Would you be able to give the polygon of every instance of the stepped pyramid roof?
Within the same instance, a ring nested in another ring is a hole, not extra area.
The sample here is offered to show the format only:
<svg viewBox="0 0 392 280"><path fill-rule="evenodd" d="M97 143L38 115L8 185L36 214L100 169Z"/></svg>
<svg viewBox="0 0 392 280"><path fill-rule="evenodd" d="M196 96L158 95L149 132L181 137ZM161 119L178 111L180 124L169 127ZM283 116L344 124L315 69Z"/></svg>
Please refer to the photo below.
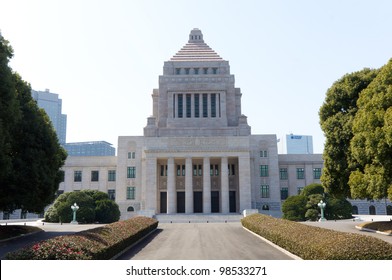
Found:
<svg viewBox="0 0 392 280"><path fill-rule="evenodd" d="M173 61L223 61L223 59L213 50L204 42L203 37L201 30L195 28L190 32L188 43L177 52L170 60Z"/></svg>

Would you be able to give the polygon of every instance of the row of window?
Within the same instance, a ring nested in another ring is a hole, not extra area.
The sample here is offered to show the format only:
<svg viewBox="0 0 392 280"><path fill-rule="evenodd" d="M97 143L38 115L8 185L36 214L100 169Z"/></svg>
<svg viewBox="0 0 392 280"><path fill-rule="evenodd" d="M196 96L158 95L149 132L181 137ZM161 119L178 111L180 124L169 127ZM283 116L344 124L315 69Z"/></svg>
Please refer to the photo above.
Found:
<svg viewBox="0 0 392 280"><path fill-rule="evenodd" d="M209 74L218 74L218 68L215 67L211 68L205 67L203 68L175 68L175 74L178 75L183 75L181 74L190 75L198 75L201 73L206 75Z"/></svg>
<svg viewBox="0 0 392 280"><path fill-rule="evenodd" d="M98 170L94 170L92 171L91 172L91 182L98 182L99 180L99 172ZM74 182L81 182L82 180L82 171L78 170L76 171L74 171ZM116 181L116 170L108 170L108 181Z"/></svg>
<svg viewBox="0 0 392 280"><path fill-rule="evenodd" d="M202 176L203 174L203 170L202 165L193 165L193 176ZM210 165L210 176L219 176L219 165ZM177 165L176 170L177 177L178 176L185 176L185 165ZM233 164L228 164L228 175L231 176L235 176L236 172L235 171L235 165ZM167 165L161 165L160 172L160 176L167 176Z"/></svg>
<svg viewBox="0 0 392 280"><path fill-rule="evenodd" d="M260 197L263 198L269 198L270 196L270 189L269 185L261 185L260 188ZM288 187L282 187L280 191L281 200L284 200L288 198ZM297 189L297 193L300 194L302 192L303 188L304 187L298 187Z"/></svg>
<svg viewBox="0 0 392 280"><path fill-rule="evenodd" d="M221 117L220 104L220 94L213 93L209 94L205 93L201 94L184 94L180 93L178 94L174 94L173 99L173 118L199 118L201 117L206 118L210 117L212 118ZM210 116L209 112L208 103L210 103Z"/></svg>
<svg viewBox="0 0 392 280"><path fill-rule="evenodd" d="M260 165L260 177L267 177L269 176L268 165ZM280 168L279 171L280 180L288 180L288 169L286 168ZM303 168L297 168L296 171L296 178L299 179L305 179L305 169ZM322 170L320 169L322 168L313 168L313 179L320 179Z"/></svg>

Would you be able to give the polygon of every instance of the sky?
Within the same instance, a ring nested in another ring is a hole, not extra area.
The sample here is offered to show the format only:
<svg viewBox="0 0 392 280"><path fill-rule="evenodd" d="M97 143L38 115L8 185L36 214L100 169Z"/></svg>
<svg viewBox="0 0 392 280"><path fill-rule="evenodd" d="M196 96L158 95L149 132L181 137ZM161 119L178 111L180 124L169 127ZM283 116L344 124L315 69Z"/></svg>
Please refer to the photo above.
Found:
<svg viewBox="0 0 392 280"><path fill-rule="evenodd" d="M67 115L67 142L92 141L108 141L116 147L118 136L130 136L143 135L143 128L152 112L152 90L158 87L158 77L163 73L163 63L168 60L187 43L189 33L194 28L201 29L206 43L224 59L229 61L231 73L235 75L235 86L242 89L242 113L246 115L253 134L276 134L281 141L277 145L281 153L285 152L285 134L313 135L314 153L322 153L325 139L319 124L318 112L324 100L327 89L345 74L368 68L378 68L386 64L392 56L392 1L331 0L327 1L297 0L243 0L239 1L201 0L196 1L160 0L70 0L66 1L46 0L0 0L0 29L3 37L9 41L14 50L14 56L9 65L37 90L58 93L63 103L63 113Z"/></svg>

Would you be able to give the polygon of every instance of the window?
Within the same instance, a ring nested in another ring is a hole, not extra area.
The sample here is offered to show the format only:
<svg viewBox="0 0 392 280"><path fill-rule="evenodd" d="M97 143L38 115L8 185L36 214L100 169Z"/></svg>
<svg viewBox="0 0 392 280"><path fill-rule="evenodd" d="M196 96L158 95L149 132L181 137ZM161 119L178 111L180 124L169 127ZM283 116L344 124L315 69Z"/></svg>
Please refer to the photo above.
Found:
<svg viewBox="0 0 392 280"><path fill-rule="evenodd" d="M304 168L297 168L297 179L304 179L305 175L304 177Z"/></svg>
<svg viewBox="0 0 392 280"><path fill-rule="evenodd" d="M268 198L270 197L269 190L269 185L261 185L260 190L261 198Z"/></svg>
<svg viewBox="0 0 392 280"><path fill-rule="evenodd" d="M208 68L203 68L203 72L204 74L208 74Z"/></svg>
<svg viewBox="0 0 392 280"><path fill-rule="evenodd" d="M127 209L127 212L134 212L134 207L133 206L129 206Z"/></svg>
<svg viewBox="0 0 392 280"><path fill-rule="evenodd" d="M313 175L314 179L320 179L321 175L321 168L314 168L313 171Z"/></svg>
<svg viewBox="0 0 392 280"><path fill-rule="evenodd" d="M215 119L216 115L216 94L211 94L211 117L214 117Z"/></svg>
<svg viewBox="0 0 392 280"><path fill-rule="evenodd" d="M264 157L264 158L268 157L268 151L264 150L262 151L260 151L260 157Z"/></svg>
<svg viewBox="0 0 392 280"><path fill-rule="evenodd" d="M191 94L187 94L186 97L186 116L187 118L191 118Z"/></svg>
<svg viewBox="0 0 392 280"><path fill-rule="evenodd" d="M202 176L202 166L200 165L193 165L193 176Z"/></svg>
<svg viewBox="0 0 392 280"><path fill-rule="evenodd" d="M27 210L21 210L20 217L20 219L27 219L27 212L28 214Z"/></svg>
<svg viewBox="0 0 392 280"><path fill-rule="evenodd" d="M199 68L194 68L194 74L197 75L199 74Z"/></svg>
<svg viewBox="0 0 392 280"><path fill-rule="evenodd" d="M62 170L58 171L60 172L60 182L64 182L65 174L66 173Z"/></svg>
<svg viewBox="0 0 392 280"><path fill-rule="evenodd" d="M269 175L268 169L268 165L260 165L260 177L268 177Z"/></svg>
<svg viewBox="0 0 392 280"><path fill-rule="evenodd" d="M134 199L135 199L135 187L127 187L126 194L126 198L127 200Z"/></svg>
<svg viewBox="0 0 392 280"><path fill-rule="evenodd" d="M114 201L115 199L115 190L108 190L108 193L109 199Z"/></svg>
<svg viewBox="0 0 392 280"><path fill-rule="evenodd" d="M217 74L218 72L218 68L212 68L212 70L213 74Z"/></svg>
<svg viewBox="0 0 392 280"><path fill-rule="evenodd" d="M280 180L287 180L288 178L288 173L287 168L280 168Z"/></svg>
<svg viewBox="0 0 392 280"><path fill-rule="evenodd" d="M199 102L199 94L195 94L194 97L194 116L195 118L199 118L200 117Z"/></svg>
<svg viewBox="0 0 392 280"><path fill-rule="evenodd" d="M176 75L180 75L181 73L181 68L176 68L175 71L176 71Z"/></svg>
<svg viewBox="0 0 392 280"><path fill-rule="evenodd" d="M135 159L135 152L128 152L128 159Z"/></svg>
<svg viewBox="0 0 392 280"><path fill-rule="evenodd" d="M297 193L298 195L301 194L302 191L304 187L297 187Z"/></svg>
<svg viewBox="0 0 392 280"><path fill-rule="evenodd" d="M167 176L167 165L161 165L160 174L160 176Z"/></svg>
<svg viewBox="0 0 392 280"><path fill-rule="evenodd" d="M99 171L91 171L91 180L92 182L96 182L99 181Z"/></svg>
<svg viewBox="0 0 392 280"><path fill-rule="evenodd" d="M288 188L286 187L282 187L281 190L281 200L284 200L288 198Z"/></svg>
<svg viewBox="0 0 392 280"><path fill-rule="evenodd" d="M74 171L74 182L81 182L82 180L82 171Z"/></svg>
<svg viewBox="0 0 392 280"><path fill-rule="evenodd" d="M210 176L219 176L219 165L210 165Z"/></svg>
<svg viewBox="0 0 392 280"><path fill-rule="evenodd" d="M190 68L185 68L185 74L188 75L190 74Z"/></svg>
<svg viewBox="0 0 392 280"><path fill-rule="evenodd" d="M137 168L133 167L127 167L127 178L135 178L135 169Z"/></svg>
<svg viewBox="0 0 392 280"><path fill-rule="evenodd" d="M371 205L370 207L369 205L369 215L376 215L376 210L375 206Z"/></svg>
<svg viewBox="0 0 392 280"><path fill-rule="evenodd" d="M208 96L207 94L203 94L202 97L202 102L203 116L204 118L208 117Z"/></svg>
<svg viewBox="0 0 392 280"><path fill-rule="evenodd" d="M109 170L108 173L108 181L116 181L116 170Z"/></svg>
<svg viewBox="0 0 392 280"><path fill-rule="evenodd" d="M182 94L178 94L178 117L181 118L183 117L183 96Z"/></svg>
<svg viewBox="0 0 392 280"><path fill-rule="evenodd" d="M202 176L203 172L202 170L202 166L200 165L198 165L198 172L199 176Z"/></svg>
<svg viewBox="0 0 392 280"><path fill-rule="evenodd" d="M185 176L185 165L177 165L177 176Z"/></svg>

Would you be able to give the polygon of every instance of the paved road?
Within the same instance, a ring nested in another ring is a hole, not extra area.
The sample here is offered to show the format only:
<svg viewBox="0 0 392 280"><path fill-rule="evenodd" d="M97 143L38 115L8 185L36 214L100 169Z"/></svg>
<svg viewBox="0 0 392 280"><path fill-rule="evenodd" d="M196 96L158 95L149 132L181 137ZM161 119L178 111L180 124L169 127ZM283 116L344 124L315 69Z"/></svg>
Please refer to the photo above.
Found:
<svg viewBox="0 0 392 280"><path fill-rule="evenodd" d="M175 259L180 260L226 260L230 259L239 260L288 260L292 258L281 251L263 241L257 237L243 229L240 223L195 223L191 224L179 223L168 224L163 223L158 225L158 231L141 243L122 255L119 259L150 260L171 260Z"/></svg>

